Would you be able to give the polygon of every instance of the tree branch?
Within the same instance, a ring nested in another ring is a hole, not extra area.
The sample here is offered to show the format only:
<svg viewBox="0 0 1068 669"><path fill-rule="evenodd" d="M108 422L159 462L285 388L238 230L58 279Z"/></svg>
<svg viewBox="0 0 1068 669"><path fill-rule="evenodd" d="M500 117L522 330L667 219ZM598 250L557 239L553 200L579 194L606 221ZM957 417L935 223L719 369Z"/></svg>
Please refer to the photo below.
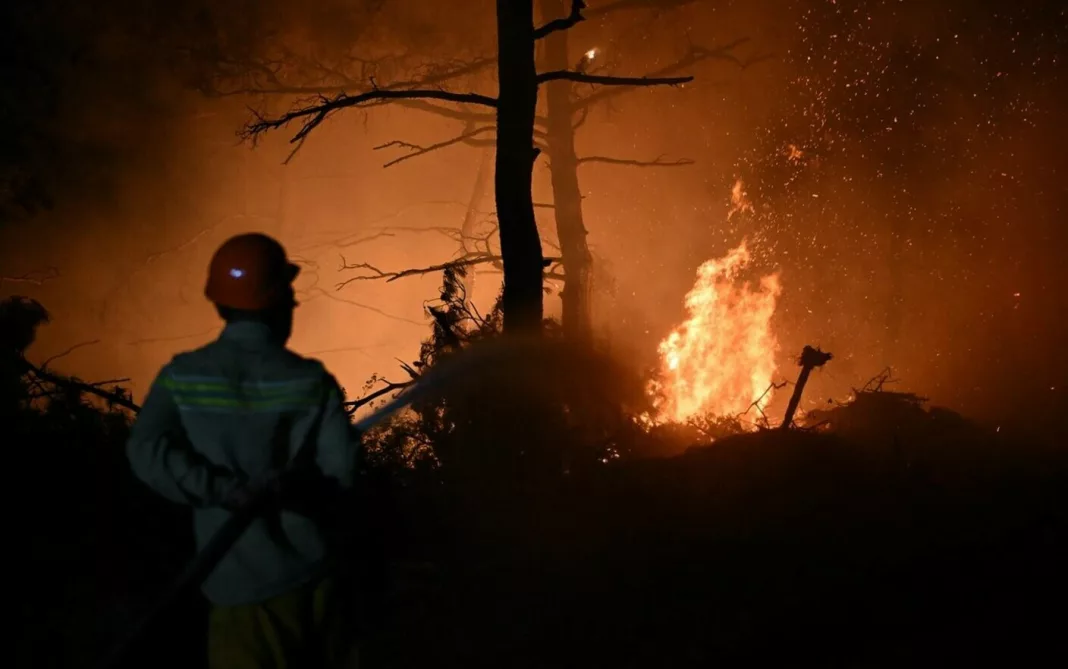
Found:
<svg viewBox="0 0 1068 669"><path fill-rule="evenodd" d="M366 270L373 273L347 279L336 286L338 290L355 281L380 280L384 279L387 283L402 278L433 273L441 272L451 268L472 266L490 263L500 263L504 259L499 255L476 252L464 254L455 260L420 268L414 268L397 271L388 271L382 270L368 263L360 263L352 265L347 264L343 256L341 270L351 269ZM559 262L561 258L551 257L546 257L543 261L544 266L548 266L555 262Z"/></svg>
<svg viewBox="0 0 1068 669"><path fill-rule="evenodd" d="M478 135L495 130L494 126L485 126L450 139L426 146L418 145L398 140L394 140L374 147L374 150L381 150L392 147L397 147L410 150L410 153L385 163L382 167L389 167L398 163L459 143L468 143Z"/></svg>
<svg viewBox="0 0 1068 669"><path fill-rule="evenodd" d="M351 415L360 408L389 393L405 389L414 384L417 380L413 379L405 382L393 382L385 381L386 385L379 389L357 400L343 403Z"/></svg>
<svg viewBox="0 0 1068 669"><path fill-rule="evenodd" d="M279 117L271 119L254 113L256 120L246 125L241 134L243 139L255 141L259 136L271 130L282 128L297 120L302 121L301 128L289 142L298 145L286 160L291 159L310 132L322 123L333 112L372 101L381 100L431 99L468 104L476 104L496 108L497 102L496 98L476 93L458 93L441 90L423 90L419 89L395 90L376 88L370 91L356 95L339 94L331 98L321 96L318 104L297 108Z"/></svg>
<svg viewBox="0 0 1068 669"><path fill-rule="evenodd" d="M570 12L567 17L556 19L534 30L534 39L539 40L555 32L567 30L573 27L585 19L581 13L586 7L584 0L572 0Z"/></svg>
<svg viewBox="0 0 1068 669"><path fill-rule="evenodd" d="M50 357L40 364L42 369L46 368L53 362L58 359L66 356L78 349L87 346L94 345L100 343L100 340L93 340L73 345L64 351Z"/></svg>
<svg viewBox="0 0 1068 669"><path fill-rule="evenodd" d="M740 38L721 46L709 49L701 47L692 46L684 57L669 65L649 73L646 77L663 77L686 69L700 62L707 60L724 60L735 64L743 69L756 61L743 61L732 53L736 48L748 42L750 38ZM572 105L573 111L580 111L596 103L629 91L625 86L616 88L600 90L582 98L577 99Z"/></svg>
<svg viewBox="0 0 1068 669"><path fill-rule="evenodd" d="M20 362L26 372L30 373L39 380L61 387L69 388L83 393L87 393L103 399L111 404L122 407L134 412L139 412L141 407L133 402L119 389L108 391L100 388L98 384L90 384L53 374L42 367L38 367L23 358Z"/></svg>
<svg viewBox="0 0 1068 669"><path fill-rule="evenodd" d="M576 162L579 165L590 163L598 163L642 167L672 167L693 165L695 161L691 159L666 160L663 155L648 161L628 159L615 158L604 156L590 156L578 158Z"/></svg>
<svg viewBox="0 0 1068 669"><path fill-rule="evenodd" d="M433 114L446 118L471 123L485 122L490 123L495 122L496 116L493 112L481 113L456 109L430 103L424 100L404 100L393 103L400 106ZM535 115L535 125L547 125L548 120L545 116Z"/></svg>
<svg viewBox="0 0 1068 669"><path fill-rule="evenodd" d="M502 261L501 256L477 252L465 254L456 260L421 268L414 268L397 271L384 271L368 263L362 263L351 265L347 264L343 256L341 270L351 269L366 270L374 274L352 277L336 285L337 291L350 283L357 281L376 280L385 279L387 283L401 278L439 272L452 268L471 266Z"/></svg>
<svg viewBox="0 0 1068 669"><path fill-rule="evenodd" d="M625 77L601 75L596 75L566 70L560 70L539 74L537 78L538 84L559 80L566 80L574 82L613 86L625 86L630 87L668 85L674 86L684 84L693 81L694 76L672 77Z"/></svg>

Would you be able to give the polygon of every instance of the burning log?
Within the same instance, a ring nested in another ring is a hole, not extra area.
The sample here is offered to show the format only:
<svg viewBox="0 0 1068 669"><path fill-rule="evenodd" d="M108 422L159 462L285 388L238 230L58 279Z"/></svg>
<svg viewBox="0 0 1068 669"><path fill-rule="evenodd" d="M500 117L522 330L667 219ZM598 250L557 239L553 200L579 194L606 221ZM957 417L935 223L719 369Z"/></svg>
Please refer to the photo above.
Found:
<svg viewBox="0 0 1068 669"><path fill-rule="evenodd" d="M791 397L787 409L781 429L787 430L792 426L794 417L806 384L812 369L817 367L821 367L833 358L832 354L806 345L798 361L801 369Z"/></svg>

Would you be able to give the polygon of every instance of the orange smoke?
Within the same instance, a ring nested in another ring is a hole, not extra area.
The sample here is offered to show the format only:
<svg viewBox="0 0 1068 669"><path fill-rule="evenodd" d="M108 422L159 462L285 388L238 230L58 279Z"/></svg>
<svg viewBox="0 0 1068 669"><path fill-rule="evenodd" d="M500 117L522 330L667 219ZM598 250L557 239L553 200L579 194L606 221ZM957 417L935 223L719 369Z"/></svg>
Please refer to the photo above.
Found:
<svg viewBox="0 0 1068 669"><path fill-rule="evenodd" d="M771 320L781 290L778 273L762 277L757 288L738 278L751 259L744 241L722 258L709 260L699 268L697 281L684 300L689 317L659 344L660 367L650 389L654 396L655 423L682 423L699 416L726 417L745 413L756 400L761 410L770 401L772 392L768 392L776 366L777 340L771 329Z"/></svg>

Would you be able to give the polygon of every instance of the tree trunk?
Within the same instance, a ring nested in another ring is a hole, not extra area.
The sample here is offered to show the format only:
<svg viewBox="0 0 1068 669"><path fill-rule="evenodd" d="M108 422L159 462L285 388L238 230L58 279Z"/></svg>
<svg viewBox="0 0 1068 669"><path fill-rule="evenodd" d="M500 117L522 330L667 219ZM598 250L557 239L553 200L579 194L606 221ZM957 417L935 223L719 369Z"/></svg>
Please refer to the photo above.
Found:
<svg viewBox="0 0 1068 669"><path fill-rule="evenodd" d="M587 232L583 220L581 192L578 179L578 160L576 156L571 97L572 87L570 82L561 80L548 83L546 89L548 128L547 138L557 235L560 243L565 282L562 294L562 325L566 336L579 339L589 337L591 329L591 272L592 260L587 241ZM546 71L565 70L571 67L568 45L568 31L558 31L545 38L545 67ZM570 0L541 0L542 20L547 21L566 15L570 10Z"/></svg>
<svg viewBox="0 0 1068 669"><path fill-rule="evenodd" d="M504 286L502 303L504 330L508 333L540 330L543 311L543 256L532 201L532 172L537 153L533 143L537 90L533 29L533 0L497 0L498 60L499 90L497 116L497 151L495 165L495 191L501 250L504 268Z"/></svg>

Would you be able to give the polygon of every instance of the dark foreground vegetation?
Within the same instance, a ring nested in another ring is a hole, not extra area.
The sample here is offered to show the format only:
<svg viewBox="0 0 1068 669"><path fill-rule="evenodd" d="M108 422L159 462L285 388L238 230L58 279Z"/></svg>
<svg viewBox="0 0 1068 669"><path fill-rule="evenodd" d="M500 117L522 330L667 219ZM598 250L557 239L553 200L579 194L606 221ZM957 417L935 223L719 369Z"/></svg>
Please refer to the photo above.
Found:
<svg viewBox="0 0 1068 669"><path fill-rule="evenodd" d="M1003 663L1007 666L1057 666L1064 661L1068 464L1062 442L986 431L949 412L927 410L907 396L874 392L823 417L819 430L771 430L732 436L667 457L664 438L635 429L626 416L641 410L633 388L601 363L531 370L519 365L468 382L369 435L361 498L334 527L359 608L366 667L631 667L732 666L929 667ZM9 497L9 554L22 563L8 571L18 620L15 667L86 667L115 641L192 555L187 512L155 498L128 474L122 449L130 414L87 391L45 380L22 356L44 314L33 302L5 303L2 415ZM192 599L168 615L130 666L197 667L204 648L203 604ZM460 319L447 302L435 312L435 332L420 360L429 365L460 343L449 339Z"/></svg>

